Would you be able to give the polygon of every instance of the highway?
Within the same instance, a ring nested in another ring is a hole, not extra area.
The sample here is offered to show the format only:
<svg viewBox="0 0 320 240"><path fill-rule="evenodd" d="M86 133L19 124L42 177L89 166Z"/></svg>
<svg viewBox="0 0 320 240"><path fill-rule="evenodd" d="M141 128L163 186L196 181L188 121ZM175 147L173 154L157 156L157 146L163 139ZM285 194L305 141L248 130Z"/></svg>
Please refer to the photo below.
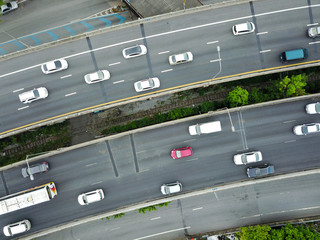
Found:
<svg viewBox="0 0 320 240"><path fill-rule="evenodd" d="M148 92L144 95L167 92L171 90L206 82L216 76L215 80L236 74L288 65L280 64L279 55L281 51L305 47L310 51L308 61L319 60L318 53L318 42L305 36L309 25L319 22L320 5L310 4L296 0L285 3L272 0L254 2L222 8L191 12L187 14L159 20L151 20L147 19L141 24L115 30L82 39L0 62L3 70L0 75L0 135L37 123L41 123L74 113L100 106L133 99L141 96L134 91L133 85L135 81L154 76L159 77L161 84L160 88L154 91ZM20 103L18 95L24 91L43 86L49 90L49 98L28 104ZM64 57L69 63L69 68L65 71L45 76L40 69L40 64L53 59ZM108 69L111 74L110 80L87 86L82 76L99 69ZM136 44L145 44L148 49L147 55L133 59L125 60L121 53L122 49ZM194 62L173 67L168 64L168 55L183 52L190 51L194 54ZM252 20L256 26L256 33L240 36L233 36L231 30L232 25Z"/></svg>
<svg viewBox="0 0 320 240"><path fill-rule="evenodd" d="M314 175L275 181L248 186L235 188L179 200L171 202L168 207L159 208L154 212L148 212L144 214L140 214L135 211L127 213L121 219L101 220L97 220L38 238L39 240L74 239L90 239L93 235L96 240L105 239L108 235L108 239L129 240L140 240L144 239L157 240L161 240L165 239L169 240L184 239L185 235L192 235L209 232L218 231L243 226L253 225L304 217L320 215L320 207L317 200L320 196L319 187L319 174Z"/></svg>
<svg viewBox="0 0 320 240"><path fill-rule="evenodd" d="M58 196L49 202L4 215L0 220L0 227L27 217L32 222L33 226L30 233L87 216L112 210L127 205L138 203L142 201L161 198L160 187L164 183L169 183L178 180L183 183L183 192L187 192L241 180L247 179L245 166L238 166L233 163L233 155L242 152L257 150L261 151L263 155L263 162L275 165L276 174L280 174L311 169L319 167L319 134L307 136L295 136L292 131L293 125L316 122L319 116L307 115L304 109L306 104L320 99L308 99L300 101L289 102L254 108L239 108L232 111L230 116L236 131L232 132L228 114L212 114L203 118L178 121L174 124L146 131L137 132L66 152L46 158L45 161L49 162L51 168L49 172L35 177L33 182L21 176L20 167L12 168L1 172L0 197L52 181L56 183ZM188 125L206 122L219 119L222 126L222 132L198 136L190 136L188 132ZM100 202L84 207L77 204L77 196L81 193L101 188L105 191L105 199ZM170 158L170 149L190 145L194 152L193 156L185 159L175 160ZM244 216L255 215L251 212Z"/></svg>

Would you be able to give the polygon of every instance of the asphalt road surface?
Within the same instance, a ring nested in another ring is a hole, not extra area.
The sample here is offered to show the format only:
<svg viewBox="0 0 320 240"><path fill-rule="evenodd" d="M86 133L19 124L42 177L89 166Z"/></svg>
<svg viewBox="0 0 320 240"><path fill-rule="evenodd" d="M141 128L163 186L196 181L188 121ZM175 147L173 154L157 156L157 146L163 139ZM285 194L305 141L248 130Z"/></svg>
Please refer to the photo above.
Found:
<svg viewBox="0 0 320 240"><path fill-rule="evenodd" d="M161 85L159 89L146 93L151 94L178 88L215 77L223 77L251 71L287 65L280 64L279 55L282 51L305 47L309 50L309 61L318 60L318 42L305 36L309 25L320 22L320 6L297 0L281 2L270 0L261 1L198 12L156 21L150 21L146 20L143 24L112 31L106 33L57 46L2 62L2 71L0 77L0 135L29 124L52 120L59 116L98 105L127 100L141 96L135 92L133 85L135 81L155 76L160 78ZM41 86L47 87L50 97L30 104L21 104L17 95L23 92ZM45 76L40 69L40 64L47 61L62 57L66 58L69 63L69 68L65 71ZM125 48L136 44L143 44L147 46L149 54L133 59L125 60L120 52ZM84 82L83 76L99 69L108 69L112 75L110 80L90 85ZM189 51L194 54L194 62L173 67L168 64L168 55ZM256 33L240 36L233 36L231 30L232 25L252 20L256 26Z"/></svg>
<svg viewBox="0 0 320 240"><path fill-rule="evenodd" d="M318 121L318 116L305 114L305 105L318 99L310 99L300 101L279 104L249 109L240 108L230 114L231 119L235 128L235 133L231 129L231 124L228 114L213 114L209 117L187 121L181 121L175 124L108 140L92 145L52 156L45 159L50 165L50 171L41 175L36 175L33 182L22 177L20 168L12 168L1 172L0 196L10 194L52 181L56 184L58 193L57 197L49 202L4 215L0 220L0 228L9 223L27 218L33 223L30 233L95 214L110 211L117 208L147 200L152 200L161 198L160 186L164 183L169 183L178 180L182 182L184 192L192 191L226 183L247 179L246 172L246 166L238 166L233 163L233 154L258 150L263 153L263 163L274 164L276 174L280 174L316 168L320 167L318 157L320 153L318 134L307 136L295 136L292 131L293 126L304 123L310 123ZM221 120L222 132L198 136L190 136L188 132L188 125L207 122ZM103 201L85 207L78 204L77 197L81 193L93 190L101 188L107 193ZM170 156L170 150L177 147L191 146L194 152L193 156L185 159L173 160ZM250 212L246 217L255 215ZM271 200L276 195L270 195Z"/></svg>

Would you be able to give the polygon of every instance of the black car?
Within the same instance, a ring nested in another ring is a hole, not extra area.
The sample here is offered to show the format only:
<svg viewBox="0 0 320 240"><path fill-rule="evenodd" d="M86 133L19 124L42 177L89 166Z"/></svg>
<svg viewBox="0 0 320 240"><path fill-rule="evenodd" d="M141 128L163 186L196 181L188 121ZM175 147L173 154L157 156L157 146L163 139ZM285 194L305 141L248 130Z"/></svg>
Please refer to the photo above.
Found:
<svg viewBox="0 0 320 240"><path fill-rule="evenodd" d="M253 167L251 167L247 168L247 174L249 178L254 178L266 176L274 173L275 172L274 167L273 165L264 164L264 165Z"/></svg>
<svg viewBox="0 0 320 240"><path fill-rule="evenodd" d="M22 168L21 172L24 178L29 177L31 172L32 174L32 175L41 173L46 172L49 170L49 164L47 162L43 162L41 163L40 163L33 165L30 166L30 169L27 168L29 167L23 168Z"/></svg>

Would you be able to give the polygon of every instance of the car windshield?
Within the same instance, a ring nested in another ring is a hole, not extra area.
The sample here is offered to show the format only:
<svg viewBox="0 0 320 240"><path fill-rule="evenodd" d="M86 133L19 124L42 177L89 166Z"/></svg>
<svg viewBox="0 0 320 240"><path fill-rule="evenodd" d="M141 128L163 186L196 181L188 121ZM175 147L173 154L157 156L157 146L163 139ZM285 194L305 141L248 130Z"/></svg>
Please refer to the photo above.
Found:
<svg viewBox="0 0 320 240"><path fill-rule="evenodd" d="M137 47L130 48L125 51L126 55L131 56L137 55L141 53L142 52L140 46L135 46Z"/></svg>
<svg viewBox="0 0 320 240"><path fill-rule="evenodd" d="M247 156L244 154L242 155L241 156L242 163L245 163L243 164L247 163Z"/></svg>
<svg viewBox="0 0 320 240"><path fill-rule="evenodd" d="M39 90L33 90L34 97L36 98L40 97L40 95L38 91Z"/></svg>
<svg viewBox="0 0 320 240"><path fill-rule="evenodd" d="M58 60L56 61L54 61L54 63L56 67L57 68L61 68L62 66L61 62Z"/></svg>
<svg viewBox="0 0 320 240"><path fill-rule="evenodd" d="M315 108L316 112L318 112L319 114L320 110L320 104L318 102L316 105L315 103Z"/></svg>

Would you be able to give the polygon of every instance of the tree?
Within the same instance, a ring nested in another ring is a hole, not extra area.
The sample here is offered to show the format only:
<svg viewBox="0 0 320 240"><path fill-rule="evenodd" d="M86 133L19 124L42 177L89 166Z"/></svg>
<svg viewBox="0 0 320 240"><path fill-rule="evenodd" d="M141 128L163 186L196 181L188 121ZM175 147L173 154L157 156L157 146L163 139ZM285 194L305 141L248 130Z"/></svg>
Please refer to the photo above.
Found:
<svg viewBox="0 0 320 240"><path fill-rule="evenodd" d="M307 77L305 74L300 74L298 75L293 75L290 79L287 75L284 79L278 83L278 88L280 92L281 94L282 92L283 97L300 96L305 94L305 89L303 88L307 85L306 81Z"/></svg>
<svg viewBox="0 0 320 240"><path fill-rule="evenodd" d="M230 107L234 107L241 106L248 104L248 100L249 94L247 90L242 88L238 86L232 91L230 92L229 93L226 99L226 100L229 104Z"/></svg>
<svg viewBox="0 0 320 240"><path fill-rule="evenodd" d="M240 229L242 230L237 234L240 239L243 240L269 240L269 233L271 229L271 227L267 225L263 225L261 226L259 225L257 225L255 226L244 227Z"/></svg>

